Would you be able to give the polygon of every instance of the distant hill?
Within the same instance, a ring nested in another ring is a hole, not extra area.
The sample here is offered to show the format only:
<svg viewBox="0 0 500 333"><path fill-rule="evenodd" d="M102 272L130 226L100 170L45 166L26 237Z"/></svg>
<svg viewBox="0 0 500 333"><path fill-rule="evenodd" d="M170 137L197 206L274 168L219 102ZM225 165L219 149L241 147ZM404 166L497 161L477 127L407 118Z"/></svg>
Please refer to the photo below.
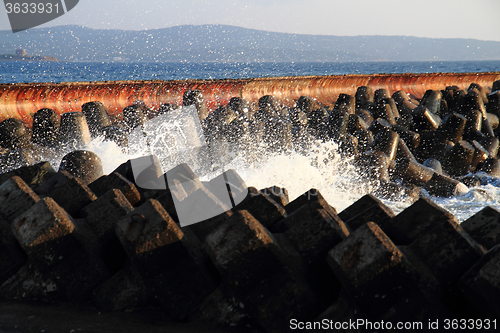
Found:
<svg viewBox="0 0 500 333"><path fill-rule="evenodd" d="M500 60L500 42L486 41L471 39L438 39L396 36L361 36L347 37L277 33L224 25L190 25L143 31L105 30L68 25L49 28L30 29L14 34L9 31L0 31L0 54L8 54L20 47L25 48L28 54L50 56L63 60L88 61L125 60L135 61L188 62L350 62L366 61L421 61L434 60L438 61L483 60Z"/></svg>

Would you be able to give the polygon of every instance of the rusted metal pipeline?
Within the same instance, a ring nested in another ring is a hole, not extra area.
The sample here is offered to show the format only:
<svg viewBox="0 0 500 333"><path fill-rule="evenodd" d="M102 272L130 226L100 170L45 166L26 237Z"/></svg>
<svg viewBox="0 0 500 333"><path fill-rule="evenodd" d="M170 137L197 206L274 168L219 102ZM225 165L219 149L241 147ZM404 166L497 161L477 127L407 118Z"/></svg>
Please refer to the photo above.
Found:
<svg viewBox="0 0 500 333"><path fill-rule="evenodd" d="M122 109L141 99L149 108L156 109L163 103L182 104L182 96L186 90L199 89L204 94L209 110L213 110L219 105L226 105L232 97L240 97L255 102L264 95L273 95L283 104L291 105L301 96L310 96L327 105L332 105L341 93L354 95L358 86L369 86L374 90L386 87L391 94L396 91L402 90L420 99L427 89L439 90L449 86L457 86L461 89L467 89L472 82L490 88L494 81L500 80L500 72L491 72L487 73L442 73L420 74L391 74L289 77L246 79L165 81L122 81L51 83L0 84L0 121L9 118L19 118L31 127L33 113L40 109L50 108L61 114L67 112L80 111L83 104L92 101L101 101L111 115L120 117Z"/></svg>

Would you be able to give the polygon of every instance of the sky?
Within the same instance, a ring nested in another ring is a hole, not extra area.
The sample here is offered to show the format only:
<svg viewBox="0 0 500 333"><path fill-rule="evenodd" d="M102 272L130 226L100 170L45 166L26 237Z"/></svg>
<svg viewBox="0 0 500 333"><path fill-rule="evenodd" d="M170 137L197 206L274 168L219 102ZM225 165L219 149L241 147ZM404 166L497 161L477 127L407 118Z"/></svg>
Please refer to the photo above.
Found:
<svg viewBox="0 0 500 333"><path fill-rule="evenodd" d="M141 30L163 28L179 25L224 24L269 31L303 34L310 34L344 36L369 35L398 35L437 38L469 38L494 41L500 41L500 0L309 0L305 1L291 0L221 0L217 1L205 0L173 0L169 1L147 0L80 0L76 7L64 15L39 27L48 27L71 24L100 29ZM11 30L6 11L0 8L0 30Z"/></svg>

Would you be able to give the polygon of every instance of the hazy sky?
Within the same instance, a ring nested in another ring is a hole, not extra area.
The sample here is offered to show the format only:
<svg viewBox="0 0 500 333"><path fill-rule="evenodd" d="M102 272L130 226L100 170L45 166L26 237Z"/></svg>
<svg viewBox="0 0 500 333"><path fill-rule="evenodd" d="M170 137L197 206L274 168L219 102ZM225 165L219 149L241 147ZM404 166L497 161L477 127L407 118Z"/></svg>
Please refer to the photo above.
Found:
<svg viewBox="0 0 500 333"><path fill-rule="evenodd" d="M186 24L225 24L270 31L306 34L317 34L342 36L363 35L401 35L440 38L470 38L500 41L500 0L309 0L305 1L291 0L221 0L217 1L203 0L174 0L168 1L146 0L81 0L77 6L65 15L43 25L45 27L69 24L75 24L93 28L102 28L132 30L154 29ZM0 10L0 30L10 30L5 10Z"/></svg>

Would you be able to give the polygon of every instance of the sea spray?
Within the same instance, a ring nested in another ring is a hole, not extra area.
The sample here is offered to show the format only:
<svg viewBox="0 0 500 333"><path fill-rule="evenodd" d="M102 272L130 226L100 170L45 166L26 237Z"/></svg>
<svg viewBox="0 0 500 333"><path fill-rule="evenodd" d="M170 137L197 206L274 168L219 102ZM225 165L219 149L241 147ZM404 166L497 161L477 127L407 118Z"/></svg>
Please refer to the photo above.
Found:
<svg viewBox="0 0 500 333"><path fill-rule="evenodd" d="M197 173L201 180L207 181L217 176L224 170L235 169L248 185L260 189L275 185L287 189L291 201L312 188L318 189L330 204L340 212L365 194L373 192L379 188L378 182L368 180L353 163L351 159L344 157L339 151L338 146L334 141L311 140L305 145L282 151L271 149L263 142L257 143L244 139L239 141L240 145L236 146L223 157L212 160L213 164L203 170L199 168ZM104 173L109 174L117 167L128 160L154 153L160 155L163 171L167 171L180 162L190 162L189 159L185 161L167 158L171 151L167 146L177 144L161 137L167 128L172 127L172 123L162 123L158 117L155 127L148 125L145 138L143 129L130 136L129 146L126 148L120 147L112 141L106 141L102 136L94 139L84 148L97 154L102 160ZM462 221L488 205L500 210L500 179L477 172L482 181L482 185L459 197L443 198L432 197L431 199L457 216L458 220ZM410 205L411 200L403 194L396 193L389 199L382 199L396 214ZM55 149L45 149L41 157L48 161L57 169L63 156L69 151L62 146ZM193 142L185 141L184 148L189 147ZM429 195L423 190L421 195ZM198 130L196 135L201 136Z"/></svg>

